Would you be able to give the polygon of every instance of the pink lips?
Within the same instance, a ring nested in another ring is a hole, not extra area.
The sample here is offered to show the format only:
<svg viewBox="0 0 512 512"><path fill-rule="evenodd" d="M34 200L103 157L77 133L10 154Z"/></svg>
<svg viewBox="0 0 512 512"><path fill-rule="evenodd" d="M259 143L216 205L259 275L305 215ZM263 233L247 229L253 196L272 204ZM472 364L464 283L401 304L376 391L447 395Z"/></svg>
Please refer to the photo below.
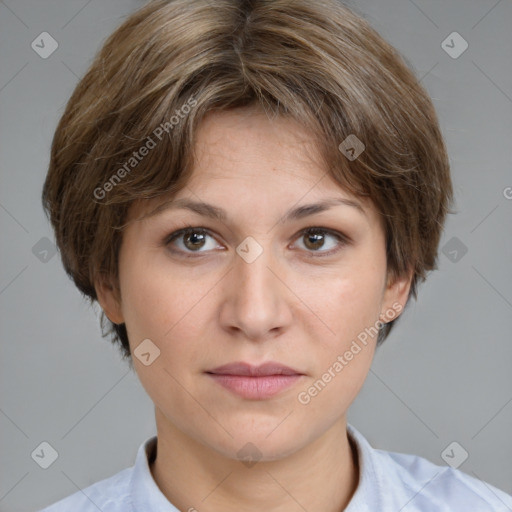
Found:
<svg viewBox="0 0 512 512"><path fill-rule="evenodd" d="M268 362L258 366L253 366L247 363L241 362L237 362L224 365L207 372L205 372L218 383L227 389L243 398L261 400L272 396L288 388L304 375L299 371L281 364L273 362Z"/></svg>

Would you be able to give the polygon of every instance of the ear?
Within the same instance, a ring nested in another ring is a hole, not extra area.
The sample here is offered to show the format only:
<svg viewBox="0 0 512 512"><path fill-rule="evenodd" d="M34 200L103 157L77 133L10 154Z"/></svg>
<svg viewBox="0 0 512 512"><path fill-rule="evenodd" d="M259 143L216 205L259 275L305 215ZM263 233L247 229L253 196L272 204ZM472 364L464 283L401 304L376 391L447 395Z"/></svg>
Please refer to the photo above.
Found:
<svg viewBox="0 0 512 512"><path fill-rule="evenodd" d="M99 303L109 320L115 324L120 324L124 323L124 318L122 312L120 292L118 284L115 280L105 275L101 275L95 279L95 288L98 300Z"/></svg>
<svg viewBox="0 0 512 512"><path fill-rule="evenodd" d="M399 277L388 276L386 286L384 290L382 304L381 319L384 321L389 320L389 313L390 310L394 312L394 318L398 317L402 312L405 307L408 297L413 277L413 273L411 270L409 273ZM398 303L400 307L397 306Z"/></svg>

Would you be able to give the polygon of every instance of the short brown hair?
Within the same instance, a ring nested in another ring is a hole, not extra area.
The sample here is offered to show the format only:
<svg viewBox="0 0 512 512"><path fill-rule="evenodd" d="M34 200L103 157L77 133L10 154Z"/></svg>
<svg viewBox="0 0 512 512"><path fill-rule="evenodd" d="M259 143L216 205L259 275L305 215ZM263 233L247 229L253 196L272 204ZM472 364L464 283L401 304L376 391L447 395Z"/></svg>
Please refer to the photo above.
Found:
<svg viewBox="0 0 512 512"><path fill-rule="evenodd" d="M172 195L184 187L192 171L194 141L198 125L208 111L257 106L271 115L289 116L316 135L326 171L351 194L370 199L382 217L386 238L388 279L412 275L409 297L417 298L417 283L426 279L426 272L437 268L437 250L445 218L453 198L447 153L431 100L402 56L371 27L365 19L335 0L158 0L152 1L128 17L106 41L72 95L54 134L48 173L43 192L43 206L52 223L65 270L91 302L97 299L94 283L101 274L117 278L117 265L123 225L129 208L135 201ZM111 324L102 313L102 326L106 324L126 359L131 357L125 325ZM338 148L352 134L366 146L363 152L355 159ZM381 344L391 331L395 319L380 329L377 344Z"/></svg>

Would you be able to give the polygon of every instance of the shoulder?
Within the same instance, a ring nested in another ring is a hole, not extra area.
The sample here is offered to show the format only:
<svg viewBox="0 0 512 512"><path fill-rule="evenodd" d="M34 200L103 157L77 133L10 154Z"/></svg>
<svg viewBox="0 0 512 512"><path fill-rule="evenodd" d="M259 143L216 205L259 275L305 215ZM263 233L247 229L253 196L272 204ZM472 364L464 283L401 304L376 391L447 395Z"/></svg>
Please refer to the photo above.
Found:
<svg viewBox="0 0 512 512"><path fill-rule="evenodd" d="M422 457L412 454L400 453L374 448L354 426L347 424L348 433L357 448L360 471L360 475L358 487L346 512L371 512L375 510L394 512L402 510L409 512L467 512L512 512L512 496L484 481L446 465L437 465Z"/></svg>
<svg viewBox="0 0 512 512"><path fill-rule="evenodd" d="M431 510L446 511L499 512L497 511L510 512L512 508L512 496L486 482L480 480L450 466L439 466L424 458L416 455L385 451L376 449L375 453L383 467L388 467L390 477L396 479L404 489L404 496L409 497L411 509L421 511Z"/></svg>
<svg viewBox="0 0 512 512"><path fill-rule="evenodd" d="M56 503L52 504L38 512L98 512L99 509L103 512L131 512L132 508L130 495L129 484L133 468L127 468L112 476L97 482L62 499Z"/></svg>

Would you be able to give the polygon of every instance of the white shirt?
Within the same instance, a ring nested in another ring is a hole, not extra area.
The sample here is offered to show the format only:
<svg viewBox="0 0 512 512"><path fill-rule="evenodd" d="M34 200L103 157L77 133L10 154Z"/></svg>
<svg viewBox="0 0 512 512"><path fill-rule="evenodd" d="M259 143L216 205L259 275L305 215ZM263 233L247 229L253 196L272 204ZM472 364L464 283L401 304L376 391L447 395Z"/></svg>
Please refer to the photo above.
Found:
<svg viewBox="0 0 512 512"><path fill-rule="evenodd" d="M449 466L438 466L419 456L374 449L362 434L351 425L347 424L348 434L358 448L360 479L356 491L344 512L512 512L512 496L490 485ZM123 470L113 476L97 482L45 508L39 512L134 512L180 512L168 500L160 490L152 476L148 460L152 460L158 437L154 436L149 438L140 445L134 466ZM190 504L201 512L201 502Z"/></svg>

